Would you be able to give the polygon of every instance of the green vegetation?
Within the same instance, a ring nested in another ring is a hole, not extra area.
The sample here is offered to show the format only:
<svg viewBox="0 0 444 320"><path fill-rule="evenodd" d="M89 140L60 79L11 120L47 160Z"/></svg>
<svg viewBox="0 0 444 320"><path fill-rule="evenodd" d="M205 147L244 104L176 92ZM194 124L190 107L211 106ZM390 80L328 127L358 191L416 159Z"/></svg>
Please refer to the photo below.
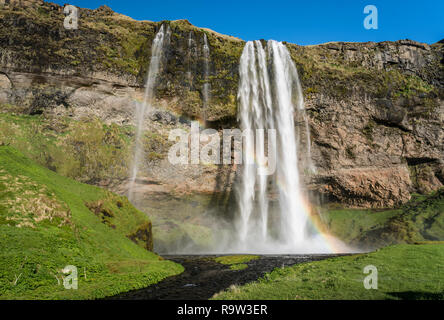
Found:
<svg viewBox="0 0 444 320"><path fill-rule="evenodd" d="M381 210L334 209L324 213L322 218L328 229L332 234L339 237L348 243L374 248L397 243L413 243L421 241L437 241L444 240L444 187L427 195L412 195L412 199L399 209Z"/></svg>
<svg viewBox="0 0 444 320"><path fill-rule="evenodd" d="M412 164L408 166L410 178L413 187L421 194L427 194L431 192L430 184L428 184L428 180L435 175L434 169L433 168L433 164L427 163L423 163L419 164Z"/></svg>
<svg viewBox="0 0 444 320"><path fill-rule="evenodd" d="M106 125L97 119L85 119L77 121L67 118L54 118L43 115L29 115L6 113L0 113L0 144L5 144L15 148L39 164L60 174L74 179L78 181L94 184L104 181L125 179L132 154L131 150L134 128L129 126ZM155 224L154 230L158 247L161 251L175 243L190 241L201 247L206 247L212 243L212 235L210 229L199 220L209 204L211 197L207 195L197 195L180 198L168 197L151 201L145 204ZM162 160L167 153L170 143L164 134L146 131L143 139L147 160L151 162ZM105 221L112 219L105 216ZM192 215L193 220L187 219Z"/></svg>
<svg viewBox="0 0 444 320"><path fill-rule="evenodd" d="M144 249L153 245L148 237L151 225L145 214L135 209L126 198L118 196L98 187L82 184L39 166L11 147L0 146L0 299L89 299L107 296L156 283L166 277L184 271L181 266L169 261L162 261L157 255ZM78 290L65 290L62 284L62 269L69 264L78 268Z"/></svg>
<svg viewBox="0 0 444 320"><path fill-rule="evenodd" d="M120 14L112 12L109 8L103 6L97 10L81 9L82 18L78 26L81 34L70 34L62 39L55 39L43 31L30 34L22 34L18 44L24 47L23 58L28 58L31 64L37 65L38 58L32 49L39 51L41 46L37 43L45 43L45 51L38 52L48 57L48 50L54 53L50 58L52 63L65 66L73 66L90 71L93 63L96 69L102 70L107 69L115 73L126 73L131 76L138 76L141 71L141 66L146 65L148 57L141 53L151 45L157 23L148 21L140 22ZM64 15L50 3L39 3L38 6L29 6L25 8L14 6L0 8L0 16L15 21L23 20L35 24L37 32L49 26L63 25ZM21 34L19 26L12 32L11 37L17 37ZM97 43L91 40L101 38L100 45L94 47L87 43ZM4 32L0 37L8 34ZM105 41L107 45L102 45Z"/></svg>
<svg viewBox="0 0 444 320"><path fill-rule="evenodd" d="M128 165L131 161L134 130L133 126L120 126L115 124L107 125L98 119L94 118L75 120L63 117L56 118L46 115L26 115L0 112L0 143L11 145L39 164L48 168L62 175L87 183L96 184L101 181L113 179L118 180L126 179L128 175ZM154 162L165 158L171 144L166 135L147 131L144 138L144 144L147 160ZM0 105L0 111L4 111L4 105Z"/></svg>
<svg viewBox="0 0 444 320"><path fill-rule="evenodd" d="M144 134L144 138L143 145L144 143L144 148L150 161L154 161L163 159L168 153L168 150L172 143L168 141L168 136L146 131Z"/></svg>
<svg viewBox="0 0 444 320"><path fill-rule="evenodd" d="M122 127L115 124L107 126L97 119L85 119L81 121L76 121L66 118L53 118L40 115L16 115L8 113L0 113L0 142L14 147L39 164L48 168L62 175L84 182L93 183L107 179L122 179L127 177L127 167L130 160L128 157L131 144L131 137L133 129L129 127Z"/></svg>
<svg viewBox="0 0 444 320"><path fill-rule="evenodd" d="M323 219L329 232L348 243L352 243L364 233L372 229L384 226L390 218L399 214L399 210L381 210L375 211L371 209L333 209L323 213Z"/></svg>
<svg viewBox="0 0 444 320"><path fill-rule="evenodd" d="M88 29L103 33L104 31L115 40L110 42L105 45L101 45L96 47L97 52L103 57L102 62L103 66L107 68L117 69L135 76L139 76L141 72L144 72L146 67L149 63L149 55L141 54L150 50L151 43L151 39L154 38L156 23L146 21L142 23L120 14L112 13L113 14L95 17L93 21L87 19L84 24Z"/></svg>
<svg viewBox="0 0 444 320"><path fill-rule="evenodd" d="M223 256L215 258L214 260L219 263L229 265L234 265L244 263L246 263L252 260L255 260L259 258L259 256L253 255L231 255L227 256Z"/></svg>
<svg viewBox="0 0 444 320"><path fill-rule="evenodd" d="M236 264L230 265L230 269L233 270L242 270L248 268L248 265L243 263L239 264Z"/></svg>
<svg viewBox="0 0 444 320"><path fill-rule="evenodd" d="M259 256L253 255L231 255L227 256L223 256L215 258L213 260L217 262L226 265L230 265L230 269L233 270L242 270L248 268L247 262L254 260L259 259Z"/></svg>
<svg viewBox="0 0 444 320"><path fill-rule="evenodd" d="M215 295L213 299L329 299L444 299L444 269L442 263L444 259L444 244L430 244L428 245L398 245L381 249L372 253L340 257L283 268L277 268L257 281L243 286L233 286L228 290ZM378 276L378 290L364 288L363 280L367 275L363 273L363 268L371 264L377 268Z"/></svg>
<svg viewBox="0 0 444 320"><path fill-rule="evenodd" d="M436 98L441 94L439 88L433 85L434 65L428 65L421 70L421 78L417 75L407 73L402 64L396 64L389 66L376 66L382 49L390 53L389 49L374 48L370 45L333 43L314 46L300 46L293 44L287 44L290 53L298 68L306 99L315 98L318 92L338 100L347 100L354 96L358 96L376 99L388 100L395 105L403 108L412 118L428 118L434 115L439 104ZM319 121L323 121L320 115L312 114ZM373 65L367 62L372 61ZM393 49L397 46L393 44ZM367 133L371 133L368 129Z"/></svg>
<svg viewBox="0 0 444 320"><path fill-rule="evenodd" d="M200 52L201 40L206 34L210 48L210 74L207 82L203 75L202 65L202 54L179 56L175 59L168 59L167 68L174 71L176 77L167 80L176 84L157 92L161 96L181 96L180 103L175 104L172 109L191 118L201 119L203 115L202 91L204 83L209 82L211 100L205 112L206 121L230 121L236 118L237 111L236 102L238 79L238 65L244 44L242 40L215 32L208 29L197 28L185 20L169 21L172 33L171 38L171 45L177 48L184 48L191 32L197 46L196 50ZM197 72L193 72L191 78L187 77L187 72L197 68ZM188 84L184 89L183 83Z"/></svg>

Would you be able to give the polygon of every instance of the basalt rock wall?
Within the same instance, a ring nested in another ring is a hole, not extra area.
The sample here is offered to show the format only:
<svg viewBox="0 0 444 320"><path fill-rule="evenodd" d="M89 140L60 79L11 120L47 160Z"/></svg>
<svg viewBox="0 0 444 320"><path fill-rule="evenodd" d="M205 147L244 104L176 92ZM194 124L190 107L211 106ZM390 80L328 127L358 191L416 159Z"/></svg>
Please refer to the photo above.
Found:
<svg viewBox="0 0 444 320"><path fill-rule="evenodd" d="M96 117L109 124L128 125L133 124L135 104L143 98L144 84L150 57L152 40L162 24L170 26L171 34L156 91L155 111L147 119L147 130L168 132L172 128L187 126L191 120L198 120L203 118L203 85L207 80L210 85L210 102L205 114L206 126L218 129L236 127L238 72L239 60L245 41L193 26L187 20L157 22L137 21L114 12L106 6L93 10L79 8L78 30L65 30L63 7L42 1L12 1L0 8L0 103L2 111L56 117L69 117L82 122L86 118ZM344 43L335 42L310 46L286 44L296 64L301 79L310 127L313 159L318 172L305 177L309 189L327 199L355 207L388 207L400 205L408 200L412 192L427 193L444 185L444 42L429 45L408 40L394 42ZM214 192L229 191L236 174L236 167L190 166L173 167L164 157L146 167L146 180L155 181L146 191L169 192L173 190ZM210 51L210 67L208 80L204 75L203 34L207 35ZM120 184L117 189L124 192L126 184Z"/></svg>

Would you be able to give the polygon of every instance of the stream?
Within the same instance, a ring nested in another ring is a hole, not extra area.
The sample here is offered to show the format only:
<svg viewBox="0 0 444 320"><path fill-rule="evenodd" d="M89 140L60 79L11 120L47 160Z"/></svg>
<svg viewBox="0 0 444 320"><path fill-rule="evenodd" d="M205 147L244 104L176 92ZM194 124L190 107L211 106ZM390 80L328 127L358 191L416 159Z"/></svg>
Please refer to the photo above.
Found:
<svg viewBox="0 0 444 320"><path fill-rule="evenodd" d="M230 265L226 265L215 262L213 259L221 255L168 255L163 258L182 264L186 271L178 275L170 277L158 283L148 287L127 292L108 298L115 300L207 300L217 293L228 288L232 285L243 285L263 277L265 273L269 272L278 267L282 267L289 266L301 263L322 260L328 258L346 255L344 254L320 254L310 255L305 254L303 255L262 255L257 259L247 262L248 268L241 270L231 270Z"/></svg>

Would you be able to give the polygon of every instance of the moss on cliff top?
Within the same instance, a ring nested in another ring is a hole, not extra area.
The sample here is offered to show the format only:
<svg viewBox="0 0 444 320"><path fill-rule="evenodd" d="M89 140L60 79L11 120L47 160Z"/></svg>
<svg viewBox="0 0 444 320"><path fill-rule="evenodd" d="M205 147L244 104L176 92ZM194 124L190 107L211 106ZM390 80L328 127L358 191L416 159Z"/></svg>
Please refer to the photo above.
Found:
<svg viewBox="0 0 444 320"><path fill-rule="evenodd" d="M334 43L330 45L307 46L305 47L292 44L287 44L293 59L298 67L303 87L311 92L320 93L339 99L345 99L354 94L365 94L369 97L395 99L399 97L410 97L420 95L430 95L434 98L438 93L438 89L431 82L421 78L417 75L410 72L405 72L400 65L389 68L375 65L378 61L376 55L379 49L365 44L357 43L352 45L358 47L351 50L344 49L338 44ZM359 52L363 57L346 53L348 52Z"/></svg>
<svg viewBox="0 0 444 320"><path fill-rule="evenodd" d="M156 32L163 23L171 27L171 44L167 50L165 68L158 83L157 97L168 101L171 109L192 118L204 118L209 121L230 123L236 116L236 96L239 79L238 64L245 42L234 37L223 35L211 30L194 26L186 20L152 22L148 21L137 21L116 13L104 6L95 10L80 9L79 30L64 30L63 25L64 14L61 6L44 3L39 5L0 10L0 43L5 49L0 52L0 58L7 64L16 66L21 71L42 72L47 70L82 76L99 75L131 85L143 87L150 59L152 42ZM314 98L319 95L325 95L337 100L345 100L357 95L378 98L396 99L423 96L428 109L433 111L436 106L436 96L442 96L444 91L439 84L443 76L444 70L441 61L443 47L440 43L430 46L404 40L396 42L366 43L330 43L312 46L287 45L298 68L307 98ZM210 49L209 78L205 79L202 47L204 33L207 37ZM207 110L203 111L203 86L209 82L211 99ZM412 55L418 54L424 62L411 65L412 59L399 57L400 48ZM191 35L192 41L191 47L188 41Z"/></svg>

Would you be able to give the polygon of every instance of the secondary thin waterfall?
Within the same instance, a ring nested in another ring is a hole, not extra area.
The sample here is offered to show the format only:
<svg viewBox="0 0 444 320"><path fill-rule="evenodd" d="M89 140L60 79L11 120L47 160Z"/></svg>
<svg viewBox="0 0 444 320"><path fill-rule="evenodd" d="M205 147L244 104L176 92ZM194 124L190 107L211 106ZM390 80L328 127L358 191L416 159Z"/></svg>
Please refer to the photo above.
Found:
<svg viewBox="0 0 444 320"><path fill-rule="evenodd" d="M206 119L206 114L209 102L210 97L209 96L210 85L209 82L209 64L210 54L208 42L206 34L204 34L203 54L204 62L204 74L203 95L203 120L205 123Z"/></svg>
<svg viewBox="0 0 444 320"><path fill-rule="evenodd" d="M192 84L192 75L191 68L192 60L194 49L194 44L193 33L194 32L190 31L188 37L188 39L187 44L188 42L187 61L188 69L187 73L187 77L190 88L191 88Z"/></svg>
<svg viewBox="0 0 444 320"><path fill-rule="evenodd" d="M244 150L244 156L240 179L236 186L239 213L236 225L239 238L234 250L248 252L328 252L325 242L312 232L306 200L301 185L300 170L313 170L310 153L310 136L301 87L296 67L285 45L270 39L264 49L260 41L250 41L246 43L240 61L240 80L238 92L239 111L238 116L241 129L253 131L256 143L247 143ZM264 153L266 146L276 154L276 172L271 175L259 175L257 170L266 166L266 160ZM263 129L276 129L276 139L266 139ZM295 127L295 118L298 124Z"/></svg>
<svg viewBox="0 0 444 320"><path fill-rule="evenodd" d="M140 169L144 152L143 151L143 137L145 117L151 108L154 96L154 91L160 68L166 45L167 43L168 45L171 32L170 27L166 27L162 24L154 39L152 45L150 63L146 79L144 96L142 104L137 104L135 117L136 123L136 130L135 141L134 156L132 166L130 173L130 180L128 194L129 201L134 201L134 189L136 180L139 174Z"/></svg>

